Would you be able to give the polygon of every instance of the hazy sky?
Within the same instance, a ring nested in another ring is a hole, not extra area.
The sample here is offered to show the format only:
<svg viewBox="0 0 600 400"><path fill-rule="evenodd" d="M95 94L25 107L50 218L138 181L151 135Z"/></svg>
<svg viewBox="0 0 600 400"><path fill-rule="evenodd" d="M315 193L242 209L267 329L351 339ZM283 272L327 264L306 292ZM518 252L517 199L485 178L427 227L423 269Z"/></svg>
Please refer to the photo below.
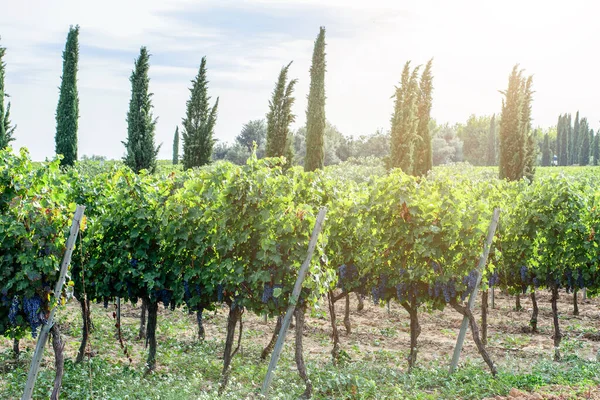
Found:
<svg viewBox="0 0 600 400"><path fill-rule="evenodd" d="M312 47L320 25L326 26L327 73L326 77L327 117L345 135L371 134L378 128L388 129L393 103L391 96L407 59L419 65L434 57L434 92L433 117L440 122L464 122L470 114L499 113L502 97L498 91L504 89L512 66L517 63L534 77L533 125L546 127L555 124L559 113L581 111L595 130L600 122L598 55L598 6L592 1L478 1L276 0L219 1L163 0L112 0L94 1L72 0L0 0L0 43L7 48L6 87L12 101L12 119L17 125L15 148L27 146L36 161L54 155L55 115L62 64L61 58L69 25L80 24L79 119L79 155L104 155L110 158L122 158L130 89L129 77L140 47L145 44L152 55L150 73L155 115L158 119L156 141L163 144L159 157L165 160L171 157L173 132L184 115L190 81L196 75L202 55L207 57L210 96L220 98L216 138L230 143L247 120L264 117L280 67L293 60L290 75L299 79L296 92L296 128L304 124Z"/></svg>

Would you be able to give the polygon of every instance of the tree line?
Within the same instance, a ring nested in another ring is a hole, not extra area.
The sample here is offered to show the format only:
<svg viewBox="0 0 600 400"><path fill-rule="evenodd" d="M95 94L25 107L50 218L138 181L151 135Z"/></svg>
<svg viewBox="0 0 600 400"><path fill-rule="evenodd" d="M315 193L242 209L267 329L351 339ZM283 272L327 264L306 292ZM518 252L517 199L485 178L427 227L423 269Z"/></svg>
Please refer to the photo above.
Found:
<svg viewBox="0 0 600 400"><path fill-rule="evenodd" d="M269 102L265 118L247 122L232 145L217 142L214 131L217 120L219 97L212 103L208 91L207 57L202 57L198 73L191 83L185 114L174 133L172 164L182 163L184 169L199 167L221 158L242 165L255 150L257 157L286 157L287 165L303 165L307 171L317 169L353 158L368 157L380 158L388 168L400 168L409 174L424 175L434 165L464 161L475 165L500 166L502 170L527 170L524 176L533 177L534 165L598 165L600 158L600 138L590 127L586 118L564 114L559 117L558 124L545 132L531 127L532 78L523 76L517 65L511 72L500 115L469 117L466 123L438 125L431 117L433 85L432 59L421 69L421 65L412 69L410 60L405 65L394 94L394 107L388 131L379 130L373 134L356 137L345 137L325 116L325 76L326 70L325 47L325 28L321 27L314 44L306 120L306 124L295 131L290 128L296 117L292 111L295 100L294 92L299 80L290 77L291 62L281 68ZM155 143L156 118L153 114L152 94L149 85L150 52L142 45L130 77L131 96L127 113L127 136L123 143L125 150L124 163L137 172L143 169L154 171L160 146ZM79 58L79 25L69 29L63 55L63 65L56 117L55 151L62 156L62 166L72 166L78 158L77 140L79 112L77 77ZM5 88L5 48L0 47L0 148L7 147L13 141L16 127L10 120L10 104Z"/></svg>

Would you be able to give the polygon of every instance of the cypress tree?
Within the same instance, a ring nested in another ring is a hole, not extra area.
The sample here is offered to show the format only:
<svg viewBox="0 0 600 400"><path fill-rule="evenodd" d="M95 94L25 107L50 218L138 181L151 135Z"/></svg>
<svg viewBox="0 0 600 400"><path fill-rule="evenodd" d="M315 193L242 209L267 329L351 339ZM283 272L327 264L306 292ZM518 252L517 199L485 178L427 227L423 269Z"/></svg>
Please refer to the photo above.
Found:
<svg viewBox="0 0 600 400"><path fill-rule="evenodd" d="M593 129L589 129L589 135L588 133L589 139L589 160L588 165L592 165L593 163L593 155L594 137L594 133Z"/></svg>
<svg viewBox="0 0 600 400"><path fill-rule="evenodd" d="M411 74L410 69L410 60L405 65L402 74L400 85L396 88L394 113L391 120L390 151L390 168L399 168L408 174L413 174L414 170L414 145L419 136L417 132L418 126L418 73L419 67L415 68Z"/></svg>
<svg viewBox="0 0 600 400"><path fill-rule="evenodd" d="M571 114L567 114L565 122L565 129L567 137L567 146L566 144L567 152L567 156L566 165L573 165L573 134L574 130L572 124Z"/></svg>
<svg viewBox="0 0 600 400"><path fill-rule="evenodd" d="M297 80L293 79L287 82L288 73L291 62L281 69L275 88L273 91L272 98L269 102L269 111L266 116L267 122L266 157L275 157L290 156L285 153L289 150L290 136L290 124L295 120L295 116L291 110L295 100L293 93ZM291 163L292 159L287 159L288 163Z"/></svg>
<svg viewBox="0 0 600 400"><path fill-rule="evenodd" d="M487 165L489 166L493 166L497 164L496 145L496 128L495 113L491 118L487 141Z"/></svg>
<svg viewBox="0 0 600 400"><path fill-rule="evenodd" d="M153 116L152 111L153 106L151 101L152 93L149 93L149 79L148 75L150 54L147 51L146 47L141 47L139 56L135 61L135 66L130 78L131 86L131 97L129 105L129 110L127 114L128 132L127 140L121 143L125 144L126 154L124 158L124 163L137 173L143 169L154 172L156 168L156 159L160 146L155 147L155 130L156 120Z"/></svg>
<svg viewBox="0 0 600 400"><path fill-rule="evenodd" d="M579 132L580 141L579 156L578 161L579 165L584 166L589 164L590 152L590 140L588 123L586 118L583 118L580 123Z"/></svg>
<svg viewBox="0 0 600 400"><path fill-rule="evenodd" d="M202 57L198 74L192 81L192 86L190 89L190 97L186 104L186 116L183 120L183 165L184 169L188 169L205 165L211 161L212 151L215 141L213 137L216 123L217 113L219 98L217 98L213 106L209 107L208 85L206 63L206 57Z"/></svg>
<svg viewBox="0 0 600 400"><path fill-rule="evenodd" d="M533 178L535 154L534 139L531 130L532 77L524 78L517 64L510 74L508 88L504 93L500 126L500 149L499 170L501 179L518 180L524 177Z"/></svg>
<svg viewBox="0 0 600 400"><path fill-rule="evenodd" d="M8 97L5 91L5 67L6 65L3 60L6 50L6 48L0 46L0 150L6 148L14 138L14 132L17 126L11 126L10 117L10 102L8 102L5 110L4 101L5 97Z"/></svg>
<svg viewBox="0 0 600 400"><path fill-rule="evenodd" d="M557 161L557 165L562 165L561 160L561 151L562 131L562 114L560 114L558 120L557 127L556 148Z"/></svg>
<svg viewBox="0 0 600 400"><path fill-rule="evenodd" d="M432 95L433 87L432 82L433 78L432 73L432 60L429 60L422 74L419 88L418 111L418 120L417 131L418 139L415 144L415 157L414 174L418 176L424 176L432 167L432 154L431 135L429 130L429 126L432 103Z"/></svg>
<svg viewBox="0 0 600 400"><path fill-rule="evenodd" d="M173 146L173 157L172 161L173 165L177 165L179 162L179 134L178 127L177 125L176 130L174 135Z"/></svg>
<svg viewBox="0 0 600 400"><path fill-rule="evenodd" d="M326 124L325 107L325 74L326 70L325 51L325 28L320 26L320 32L315 42L310 72L311 78L310 88L308 98L306 132L306 154L304 167L305 171L313 171L317 169L322 169L324 164L324 133Z"/></svg>
<svg viewBox="0 0 600 400"><path fill-rule="evenodd" d="M535 173L535 162L536 158L535 134L531 128L531 107L533 91L532 90L532 76L530 76L522 81L522 94L523 99L521 104L522 110L522 116L520 129L521 131L521 136L525 138L525 147L524 152L525 156L523 161L522 170L525 177L532 181Z"/></svg>
<svg viewBox="0 0 600 400"><path fill-rule="evenodd" d="M549 140L548 133L545 133L542 148L542 156L541 165L544 166L550 166L551 162L551 157L549 144Z"/></svg>
<svg viewBox="0 0 600 400"><path fill-rule="evenodd" d="M77 158L77 138L79 111L79 105L77 85L79 46L78 42L79 26L70 27L65 48L63 55L63 70L61 79L60 94L56 114L56 127L55 144L56 154L64 155L60 165L67 166L73 166Z"/></svg>
<svg viewBox="0 0 600 400"><path fill-rule="evenodd" d="M597 166L600 165L600 131L597 131L594 137L593 142L593 147L592 151L593 155L593 165Z"/></svg>
<svg viewBox="0 0 600 400"><path fill-rule="evenodd" d="M561 132L561 141L560 148L561 148L559 165L564 166L568 166L568 152L569 132L567 115L566 114L562 116L560 122Z"/></svg>
<svg viewBox="0 0 600 400"><path fill-rule="evenodd" d="M580 134L581 126L579 112L577 110L575 120L573 125L571 142L570 163L571 165L579 163L580 159Z"/></svg>

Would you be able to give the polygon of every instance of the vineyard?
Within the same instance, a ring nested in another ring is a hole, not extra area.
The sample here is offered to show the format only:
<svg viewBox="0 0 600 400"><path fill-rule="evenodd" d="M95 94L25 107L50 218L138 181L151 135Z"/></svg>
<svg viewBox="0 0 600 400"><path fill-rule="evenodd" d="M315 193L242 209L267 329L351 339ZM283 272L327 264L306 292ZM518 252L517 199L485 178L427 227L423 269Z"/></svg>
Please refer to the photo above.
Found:
<svg viewBox="0 0 600 400"><path fill-rule="evenodd" d="M286 167L278 158L250 159L243 167L221 162L199 169L136 174L124 166L59 168L59 161L33 165L24 149L18 156L9 151L0 152L0 336L0 393L3 398L20 397L30 354L18 346L30 346L52 310L57 309L57 328L78 344L67 343L63 398L121 398L127 384L144 393L127 398L214 398L218 393L231 398L257 398L288 305L295 305L294 344L289 343L275 374L273 397L362 398L476 398L507 393L513 386L531 390L550 384L598 385L600 370L595 361L598 317L594 297L599 289L600 197L597 168L540 169L533 182L498 180L496 170L459 165L434 168L424 179L371 166L343 164L311 172ZM53 292L76 204L86 207L64 292ZM292 294L321 207L328 211L298 301ZM462 318L470 323L462 361L452 376L446 370ZM52 392L51 362L46 361L34 394L42 398ZM500 219L482 269L478 269L495 208L500 209ZM180 372L189 385L171 382L185 366L205 373ZM153 385L164 388L165 397L148 392ZM519 346L531 343L536 362L527 361L533 355ZM477 307L471 310L464 302L477 295ZM190 365L174 365L179 357Z"/></svg>

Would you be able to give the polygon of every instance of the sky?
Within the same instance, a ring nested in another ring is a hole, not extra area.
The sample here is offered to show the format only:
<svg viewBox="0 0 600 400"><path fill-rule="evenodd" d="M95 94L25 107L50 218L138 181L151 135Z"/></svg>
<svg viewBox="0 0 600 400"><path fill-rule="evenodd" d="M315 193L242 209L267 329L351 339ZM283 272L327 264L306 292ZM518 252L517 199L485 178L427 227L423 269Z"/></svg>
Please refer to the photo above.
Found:
<svg viewBox="0 0 600 400"><path fill-rule="evenodd" d="M114 159L122 158L127 129L126 116L130 95L130 75L141 45L151 52L150 85L157 122L156 143L162 145L158 158L171 159L173 134L183 118L191 80L196 76L202 56L207 58L210 97L220 99L215 135L217 140L231 143L247 121L264 117L280 68L293 60L289 75L297 79L294 129L304 125L313 45L320 26L326 26L326 118L347 136L359 136L389 129L394 90L406 61L418 66L433 58L434 87L432 117L441 123L464 122L471 114L488 115L500 112L509 73L516 63L534 78L533 126L554 126L560 113L581 111L594 130L600 126L598 51L595 41L600 35L597 17L600 7L593 1L486 0L393 0L237 0L105 0L101 1L61 0L0 0L0 45L6 48L6 92L10 95L12 120L17 126L14 148L27 147L34 161L54 157L55 113L58 100L64 44L70 25L80 25L80 55L78 81L80 104L79 135L79 155L101 155Z"/></svg>

